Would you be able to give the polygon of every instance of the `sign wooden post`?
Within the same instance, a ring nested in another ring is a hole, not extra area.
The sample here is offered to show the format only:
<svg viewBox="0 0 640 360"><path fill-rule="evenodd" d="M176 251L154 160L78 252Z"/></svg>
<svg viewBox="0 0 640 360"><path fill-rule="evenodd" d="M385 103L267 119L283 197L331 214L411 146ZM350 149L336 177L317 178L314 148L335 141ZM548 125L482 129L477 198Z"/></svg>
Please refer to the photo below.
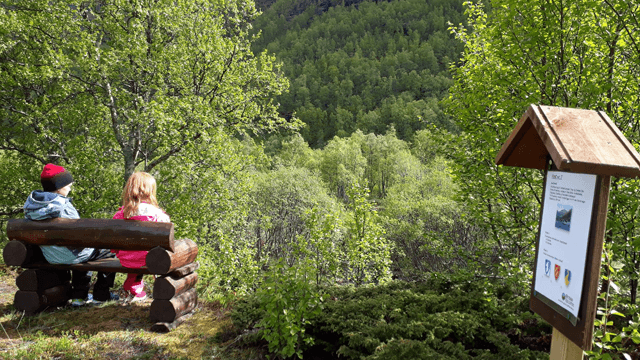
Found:
<svg viewBox="0 0 640 360"><path fill-rule="evenodd" d="M550 348L550 360L560 359L567 360L579 360L583 359L583 350L577 345L573 343L570 339L563 335L560 331L553 327L551 350Z"/></svg>
<svg viewBox="0 0 640 360"><path fill-rule="evenodd" d="M545 170L545 175L533 280L531 288L530 308L553 326L550 360L579 360L583 358L583 350L591 350L594 323L596 312L601 260L606 223L610 181L610 176L627 177L640 177L640 156L605 113L599 111L531 105L522 117L496 157L496 164Z"/></svg>

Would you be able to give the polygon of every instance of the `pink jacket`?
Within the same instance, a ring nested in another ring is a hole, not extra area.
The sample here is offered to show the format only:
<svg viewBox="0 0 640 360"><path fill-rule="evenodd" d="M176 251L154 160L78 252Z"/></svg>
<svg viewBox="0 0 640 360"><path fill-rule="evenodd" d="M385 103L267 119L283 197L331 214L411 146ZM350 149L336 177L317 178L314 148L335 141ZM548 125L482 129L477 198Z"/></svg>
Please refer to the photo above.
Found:
<svg viewBox="0 0 640 360"><path fill-rule="evenodd" d="M164 222L171 222L169 216L160 209L150 204L142 203L138 206L138 210L135 215L125 219L122 208L119 209L113 217L113 219L119 219L143 221ZM130 268L139 268L146 265L146 256L148 251L113 250L112 250L111 252L115 253L119 260L122 266Z"/></svg>

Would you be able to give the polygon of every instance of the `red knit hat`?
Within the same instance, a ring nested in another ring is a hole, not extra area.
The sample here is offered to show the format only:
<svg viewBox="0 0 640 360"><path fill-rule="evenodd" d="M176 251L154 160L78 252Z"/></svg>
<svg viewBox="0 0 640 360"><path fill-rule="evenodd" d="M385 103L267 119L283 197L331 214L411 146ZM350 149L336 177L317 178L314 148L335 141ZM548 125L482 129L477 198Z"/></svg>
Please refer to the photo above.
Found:
<svg viewBox="0 0 640 360"><path fill-rule="evenodd" d="M41 174L41 181L44 191L53 192L70 184L73 182L73 177L64 167L49 163L50 164L45 165Z"/></svg>

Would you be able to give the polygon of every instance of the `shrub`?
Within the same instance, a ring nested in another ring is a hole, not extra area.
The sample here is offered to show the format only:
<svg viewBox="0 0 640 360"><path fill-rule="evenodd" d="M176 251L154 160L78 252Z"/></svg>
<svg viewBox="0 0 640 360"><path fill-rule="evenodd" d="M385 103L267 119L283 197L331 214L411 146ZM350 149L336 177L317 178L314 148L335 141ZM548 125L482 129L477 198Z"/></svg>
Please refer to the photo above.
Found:
<svg viewBox="0 0 640 360"><path fill-rule="evenodd" d="M550 331L550 327L527 309L527 298L514 296L500 284L491 284L482 279L478 280L468 275L462 276L455 277L438 275L423 283L412 283L395 281L382 285L323 287L322 311L314 311L306 318L304 335L314 339L314 351L323 351L334 356L349 359L453 359L548 359L548 350L522 348L518 345L522 336L540 336ZM235 309L232 317L236 326L252 326L263 317L256 309L260 307L260 299L248 299ZM533 323L533 328L524 325ZM538 333L532 334L532 329Z"/></svg>

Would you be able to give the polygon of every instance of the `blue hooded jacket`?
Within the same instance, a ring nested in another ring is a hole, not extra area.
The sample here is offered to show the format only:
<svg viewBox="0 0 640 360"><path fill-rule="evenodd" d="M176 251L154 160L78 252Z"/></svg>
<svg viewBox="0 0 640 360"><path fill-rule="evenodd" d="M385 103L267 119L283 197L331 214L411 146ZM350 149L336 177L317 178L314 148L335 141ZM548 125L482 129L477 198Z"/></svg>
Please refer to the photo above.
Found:
<svg viewBox="0 0 640 360"><path fill-rule="evenodd" d="M58 218L79 219L80 217L77 211L71 202L71 199L56 193L47 192L40 190L35 190L29 196L24 206L24 210L25 218L32 220L43 220L53 218ZM69 248L62 246L41 246L42 251L47 261L52 264L75 264L81 262L95 250L92 248L85 248L81 249Z"/></svg>

